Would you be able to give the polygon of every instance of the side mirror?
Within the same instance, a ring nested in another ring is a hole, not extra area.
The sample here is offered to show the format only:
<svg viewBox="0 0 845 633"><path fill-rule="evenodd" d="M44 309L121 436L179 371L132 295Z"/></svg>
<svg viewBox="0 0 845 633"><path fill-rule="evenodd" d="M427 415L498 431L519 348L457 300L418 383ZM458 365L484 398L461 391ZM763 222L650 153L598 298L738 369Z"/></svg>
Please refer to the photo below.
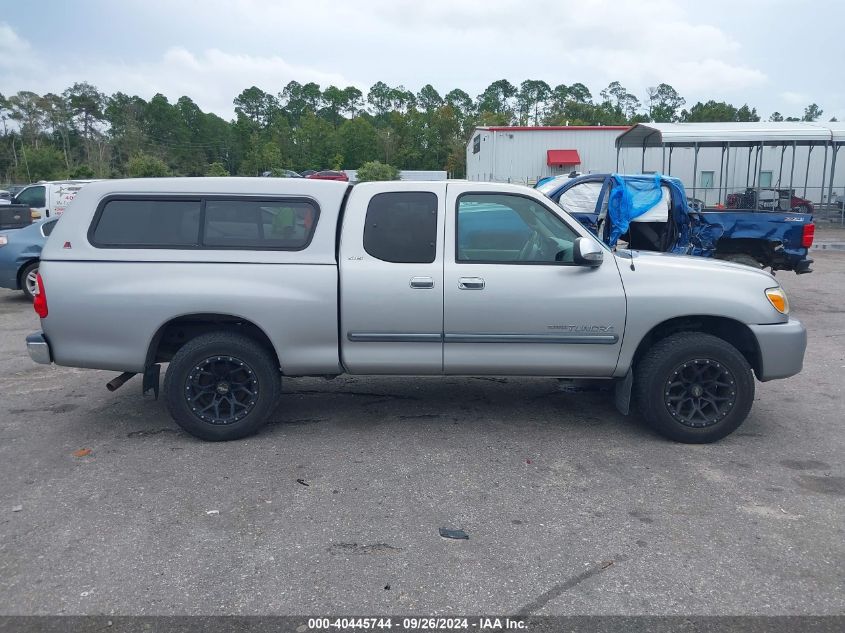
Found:
<svg viewBox="0 0 845 633"><path fill-rule="evenodd" d="M603 261L603 250L593 238L579 237L574 243L574 261L576 264L593 267L597 267L601 265Z"/></svg>

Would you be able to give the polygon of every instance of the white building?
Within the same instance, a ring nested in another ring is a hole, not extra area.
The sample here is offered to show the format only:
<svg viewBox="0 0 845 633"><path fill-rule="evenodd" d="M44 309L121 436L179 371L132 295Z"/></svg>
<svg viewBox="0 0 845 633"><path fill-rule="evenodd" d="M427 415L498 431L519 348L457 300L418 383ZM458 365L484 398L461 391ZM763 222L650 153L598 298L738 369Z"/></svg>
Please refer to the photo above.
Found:
<svg viewBox="0 0 845 633"><path fill-rule="evenodd" d="M605 172L636 173L660 172L680 178L690 194L710 205L725 201L725 195L751 187L793 189L795 194L816 203L845 198L845 152L838 152L845 144L845 126L841 123L758 123L640 124L636 126L488 127L477 127L467 143L467 179L512 182L534 185L540 178L576 170L585 173Z"/></svg>
<svg viewBox="0 0 845 633"><path fill-rule="evenodd" d="M615 140L623 132L628 130L629 126L581 126L509 127L477 127L467 143L467 180L509 182L534 185L542 177L568 173L574 170L585 172L614 171L616 162Z"/></svg>

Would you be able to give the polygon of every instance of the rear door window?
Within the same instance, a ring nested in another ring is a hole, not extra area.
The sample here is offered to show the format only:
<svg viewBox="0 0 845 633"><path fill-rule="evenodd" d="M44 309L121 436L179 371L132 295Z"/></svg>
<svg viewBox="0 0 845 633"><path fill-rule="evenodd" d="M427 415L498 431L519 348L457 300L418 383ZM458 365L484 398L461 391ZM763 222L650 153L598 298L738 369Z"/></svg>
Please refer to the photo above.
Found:
<svg viewBox="0 0 845 633"><path fill-rule="evenodd" d="M51 221L44 222L41 227L41 231L44 236L47 237L51 234L58 220L49 220Z"/></svg>
<svg viewBox="0 0 845 633"><path fill-rule="evenodd" d="M383 261L394 263L433 263L436 257L437 215L438 198L436 194L429 192L393 192L376 194L371 198L366 213L363 243L365 251L372 256Z"/></svg>
<svg viewBox="0 0 845 633"><path fill-rule="evenodd" d="M597 182L585 182L574 185L561 194L558 203L568 212L572 214L585 213L593 213L597 212L597 205L604 183L602 180Z"/></svg>

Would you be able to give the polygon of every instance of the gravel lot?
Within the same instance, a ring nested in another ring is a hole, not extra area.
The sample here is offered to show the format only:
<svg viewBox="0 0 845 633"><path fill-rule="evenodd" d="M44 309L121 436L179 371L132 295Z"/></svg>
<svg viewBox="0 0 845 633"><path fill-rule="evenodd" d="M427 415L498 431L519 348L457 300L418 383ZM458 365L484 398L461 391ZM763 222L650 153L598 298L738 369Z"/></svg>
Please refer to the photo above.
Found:
<svg viewBox="0 0 845 633"><path fill-rule="evenodd" d="M795 313L811 332L804 373L790 380L759 384L753 413L738 432L714 446L684 446L663 441L635 420L618 415L605 394L566 394L550 379L418 379L356 378L288 380L272 424L257 437L229 444L205 444L177 430L160 401L141 398L139 377L112 394L104 386L115 374L34 365L25 353L24 335L39 328L35 314L17 292L0 293L0 614L440 614L507 613L560 614L845 614L845 428L845 307L845 252L814 252L816 273L802 277L781 273ZM438 527L464 528L470 540L445 540L438 535Z"/></svg>

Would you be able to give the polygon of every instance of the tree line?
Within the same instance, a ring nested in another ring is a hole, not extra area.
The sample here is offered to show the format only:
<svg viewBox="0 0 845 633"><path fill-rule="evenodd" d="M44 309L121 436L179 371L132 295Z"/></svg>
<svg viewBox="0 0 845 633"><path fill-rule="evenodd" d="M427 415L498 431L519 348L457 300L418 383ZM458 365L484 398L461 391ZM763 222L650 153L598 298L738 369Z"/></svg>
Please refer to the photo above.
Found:
<svg viewBox="0 0 845 633"><path fill-rule="evenodd" d="M233 101L235 118L229 121L199 108L188 95L172 103L160 93L149 100L119 92L108 96L87 82L75 83L63 92L40 95L25 90L6 97L0 93L0 181L16 183L65 178L97 178L179 175L259 175L269 172L280 175L286 170L353 169L373 160L403 169L446 170L455 178L465 175L465 142L476 125L620 125L648 122L760 121L756 108L712 100L684 108L686 100L668 83L648 88L643 101L615 80L595 97L583 83L551 85L541 80L525 80L519 86L500 78L474 98L457 88L442 95L429 83L415 93L402 86L392 87L379 80L365 93L353 86L343 88L291 81L276 94L253 86L242 91ZM809 104L801 117L786 117L775 111L770 121L817 120L824 114L817 104Z"/></svg>

